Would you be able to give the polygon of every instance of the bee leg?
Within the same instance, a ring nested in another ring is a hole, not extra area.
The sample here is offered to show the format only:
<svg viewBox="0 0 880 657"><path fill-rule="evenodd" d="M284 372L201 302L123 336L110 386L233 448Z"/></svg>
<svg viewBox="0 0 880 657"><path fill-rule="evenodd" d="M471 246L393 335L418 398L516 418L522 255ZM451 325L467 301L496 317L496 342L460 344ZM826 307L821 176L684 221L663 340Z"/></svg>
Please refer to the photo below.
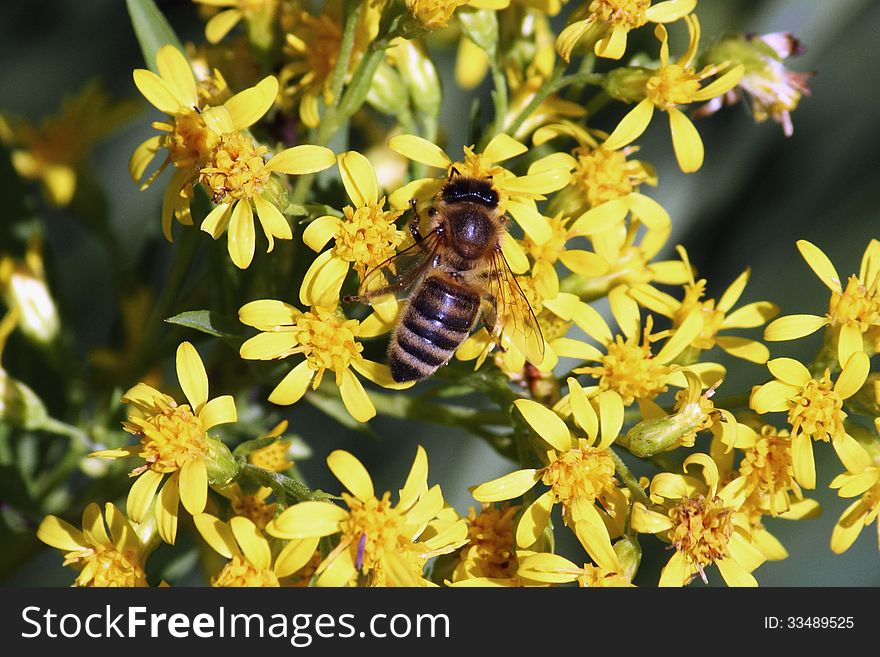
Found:
<svg viewBox="0 0 880 657"><path fill-rule="evenodd" d="M484 301L482 311L482 319L483 323L489 330L491 339L499 350L503 352L507 350L501 343L501 334L503 330L503 325L496 313L497 301L495 296L487 293L484 297Z"/></svg>
<svg viewBox="0 0 880 657"><path fill-rule="evenodd" d="M409 230L414 239L415 243L422 245L424 238L420 230L420 223L421 219L417 207L417 199L411 198L410 203L412 215L408 225Z"/></svg>

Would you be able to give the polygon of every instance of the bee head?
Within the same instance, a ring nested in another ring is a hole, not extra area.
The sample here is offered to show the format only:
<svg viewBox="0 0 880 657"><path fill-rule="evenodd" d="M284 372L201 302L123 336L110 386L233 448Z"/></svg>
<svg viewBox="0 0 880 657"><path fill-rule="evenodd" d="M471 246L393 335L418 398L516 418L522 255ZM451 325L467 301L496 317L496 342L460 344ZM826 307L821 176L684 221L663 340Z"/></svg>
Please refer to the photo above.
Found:
<svg viewBox="0 0 880 657"><path fill-rule="evenodd" d="M493 187L490 180L460 175L457 171L453 170L453 175L441 190L441 199L448 204L453 204L465 202L474 203L490 209L496 209L499 203L498 193Z"/></svg>

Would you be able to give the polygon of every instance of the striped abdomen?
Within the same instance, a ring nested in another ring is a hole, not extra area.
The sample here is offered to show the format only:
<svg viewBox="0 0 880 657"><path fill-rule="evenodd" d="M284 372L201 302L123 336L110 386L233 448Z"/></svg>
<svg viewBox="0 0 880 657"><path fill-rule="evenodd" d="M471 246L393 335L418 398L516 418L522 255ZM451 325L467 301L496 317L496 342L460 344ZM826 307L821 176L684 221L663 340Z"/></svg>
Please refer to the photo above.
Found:
<svg viewBox="0 0 880 657"><path fill-rule="evenodd" d="M389 348L388 359L392 377L398 382L422 380L432 374L441 366L448 362L457 348L467 337L476 320L479 311L481 299L478 293L435 274L427 277L412 296L398 324Z"/></svg>

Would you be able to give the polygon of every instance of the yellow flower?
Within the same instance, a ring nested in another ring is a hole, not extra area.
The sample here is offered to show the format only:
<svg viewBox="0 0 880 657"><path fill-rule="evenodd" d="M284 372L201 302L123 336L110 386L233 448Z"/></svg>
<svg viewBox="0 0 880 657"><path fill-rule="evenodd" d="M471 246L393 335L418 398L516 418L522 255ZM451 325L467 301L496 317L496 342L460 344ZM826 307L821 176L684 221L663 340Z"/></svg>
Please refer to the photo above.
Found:
<svg viewBox="0 0 880 657"><path fill-rule="evenodd" d="M210 17L205 27L205 37L209 43L214 44L218 43L241 21L271 22L275 17L280 0L193 0L199 4L213 7L226 8Z"/></svg>
<svg viewBox="0 0 880 657"><path fill-rule="evenodd" d="M405 0L406 8L417 22L426 29L431 31L447 27L448 23L456 9L462 6L470 4L469 0Z"/></svg>
<svg viewBox="0 0 880 657"><path fill-rule="evenodd" d="M639 150L638 146L629 145L616 150L610 149L602 143L607 137L606 133L596 130L590 130L571 122L563 122L540 127L533 136L533 142L537 147L557 137L570 137L579 144L571 152L576 162L572 175L572 184L558 193L552 202L555 208L564 208L565 213L578 215L607 202L619 199L628 199L627 208L641 215L648 215L648 224L663 225L670 222L668 215L659 205L642 199L638 188L643 184L657 186L657 175L654 167L644 161L628 158ZM623 205L614 208L619 213Z"/></svg>
<svg viewBox="0 0 880 657"><path fill-rule="evenodd" d="M288 470L294 465L292 461L288 460L287 451L291 444L291 440L276 440L264 447L250 451L247 455L248 462L260 468L274 472L284 472ZM262 437L267 438L277 438L283 435L288 426L288 420L282 420L273 429Z"/></svg>
<svg viewBox="0 0 880 657"><path fill-rule="evenodd" d="M836 348L838 363L845 364L853 353L865 351L869 356L880 350L880 241L872 240L864 251L858 276L851 275L844 287L835 267L820 249L806 240L799 240L796 245L807 263L820 279L831 291L828 313L824 316L804 314L783 316L768 325L764 333L764 338L769 341L780 341L797 339L811 334L822 327L828 327L828 339Z"/></svg>
<svg viewBox="0 0 880 657"><path fill-rule="evenodd" d="M652 333L653 321L650 315L642 326L638 305L622 287L616 287L609 295L611 311L622 333L615 336L605 321L597 311L591 309L591 317L581 324L585 331L604 348L604 354L597 348L588 360L596 362L594 366L583 367L573 370L579 374L589 374L596 379L598 391L611 391L622 400L623 405L630 406L635 400L650 401L666 390L668 385L685 388L687 383L684 373L673 362L703 330L704 320L700 313L692 312L675 331L670 332L661 349L655 355L651 345L659 339ZM698 363L687 366L708 385L715 383L724 376L724 367L715 363Z"/></svg>
<svg viewBox="0 0 880 657"><path fill-rule="evenodd" d="M669 63L668 37L664 25L656 25L655 34L661 43L659 69L614 69L606 82L606 89L612 96L629 102L640 101L621 121L605 142L606 148L616 150L636 140L646 129L652 118L655 108L667 112L675 155L682 172L693 173L702 166L704 154L703 144L695 127L678 106L707 100L725 93L735 86L742 77L744 68L741 64L734 66L708 85L701 88L702 81L724 70L726 66L709 65L698 72L691 65L697 50L700 33L699 22L694 14L685 18L690 35L689 48L676 63Z"/></svg>
<svg viewBox="0 0 880 657"><path fill-rule="evenodd" d="M53 206L60 207L68 205L75 195L78 174L83 173L89 151L96 143L128 122L137 112L136 106L132 101L111 102L100 82L90 82L75 96L64 100L58 114L44 118L38 125L25 118L0 115L0 142L11 150L11 162L17 173L25 179L39 181L45 198Z"/></svg>
<svg viewBox="0 0 880 657"><path fill-rule="evenodd" d="M705 568L714 563L728 586L757 586L757 582L751 573L767 558L751 541L748 518L741 508L745 500L744 477L736 478L719 490L719 473L717 465L707 454L698 453L689 456L684 462L683 468L686 474L689 464L702 465L703 481L687 475L660 473L651 482L650 495L654 508L650 509L638 501L632 506L631 527L637 532L657 534L676 550L660 574L659 586L684 586L698 574L707 583Z"/></svg>
<svg viewBox="0 0 880 657"><path fill-rule="evenodd" d="M268 525L267 530L270 535L289 540L312 539L339 534L339 542L317 569L316 586L342 586L362 583L368 586L425 586L430 584L423 576L424 565L431 557L452 552L467 541L467 527L462 519L426 540L420 540L428 525L440 515L445 505L439 485L429 488L427 483L428 467L425 451L419 447L405 484L400 491L398 504L392 505L390 491L377 498L369 474L357 458L344 450L335 450L326 458L330 469L348 491L341 494L348 510L330 502L318 501L303 502L290 507Z"/></svg>
<svg viewBox="0 0 880 657"><path fill-rule="evenodd" d="M591 0L585 7L586 17L569 24L559 35L556 44L557 52L567 63L570 59L573 49L582 40L592 47L597 56L616 60L621 58L626 50L628 33L650 22L657 23L668 23L678 20L695 9L697 0L668 0L652 5L652 0Z"/></svg>
<svg viewBox="0 0 880 657"><path fill-rule="evenodd" d="M744 64L745 72L737 87L711 100L695 112L694 117L711 115L723 106L736 104L745 96L750 110L755 120L759 123L771 118L782 126L785 135L789 137L794 133L790 113L796 109L802 96L808 96L812 93L807 82L814 73L788 71L783 61L791 56L802 54L804 46L791 34L783 31L761 35L751 34L737 34L724 38L712 46L701 59L708 63L718 63L728 61L736 61Z"/></svg>
<svg viewBox="0 0 880 657"><path fill-rule="evenodd" d="M831 483L830 487L838 490L838 495L843 498L859 497L841 515L834 527L831 538L831 550L839 555L848 550L858 537L863 528L876 521L880 510L880 465L859 445L863 453L861 459L866 466L858 472L847 472L837 476ZM878 548L880 548L880 524L878 524Z"/></svg>
<svg viewBox="0 0 880 657"><path fill-rule="evenodd" d="M543 439L549 448L546 453L547 465L539 469L530 468L519 470L478 486L473 491L474 498L485 503L509 500L522 495L541 482L549 488L523 512L516 531L517 546L525 548L535 543L547 527L553 506L562 503L565 523L572 527L580 542L598 566L617 573L619 566L606 525L608 514L615 510L626 509L626 500L616 484L614 462L608 452L608 447L616 438L623 422L623 409L609 394L597 397L598 413L588 401L577 412L590 420L586 439L573 436L561 418L551 410L534 401L519 399L514 404L531 428ZM602 513L596 506L596 502L603 506Z"/></svg>
<svg viewBox="0 0 880 657"><path fill-rule="evenodd" d="M493 138L482 153L475 153L472 147L464 147L465 161L454 162L440 147L425 139L412 135L397 135L388 142L391 149L412 160L444 170L442 177L416 179L388 196L391 207L405 209L413 198L423 201L436 195L449 178L453 170L464 176L480 178L491 178L493 188L499 193L499 212L510 213L528 236L541 244L551 238L551 231L545 219L538 211L535 200L545 200L544 194L559 190L568 184L573 163L569 155L556 153L545 157L533 163L525 176L517 176L497 164L527 152L527 146L502 133Z"/></svg>
<svg viewBox="0 0 880 657"><path fill-rule="evenodd" d="M718 301L704 298L707 281L703 279L695 280L692 273L684 287L684 297L680 301L648 285L635 285L630 290L630 295L645 308L672 319L672 329L677 329L692 312L699 312L704 318L703 329L689 347L697 353L718 346L730 355L760 364L765 363L769 357L769 350L760 342L745 337L718 335L722 330L740 328L757 328L779 313L776 304L765 301L753 302L733 311L733 307L741 297L751 272L747 268L724 292ZM679 245L677 249L688 272L692 271L687 252Z"/></svg>
<svg viewBox="0 0 880 657"><path fill-rule="evenodd" d="M277 503L265 501L274 493L270 487L261 486L246 493L238 482L233 483L216 491L229 500L233 515L245 517L262 530L276 516Z"/></svg>
<svg viewBox="0 0 880 657"><path fill-rule="evenodd" d="M323 170L335 164L335 156L328 148L311 145L300 145L283 150L265 161L268 150L243 133L233 129L220 137L207 162L200 170L200 180L218 205L202 220L201 229L216 239L226 231L229 255L236 266L244 270L251 264L255 248L254 210L268 242L267 253L274 249L274 239L292 239L292 233L289 224L274 200L270 200L267 195L273 174L302 175Z"/></svg>
<svg viewBox="0 0 880 657"><path fill-rule="evenodd" d="M609 570L590 564L585 564L580 567L560 555L549 553L537 553L524 558L518 570L518 574L524 578L549 584L572 582L577 581L580 587L613 588L611 587L634 587L630 579L623 573Z"/></svg>
<svg viewBox="0 0 880 657"><path fill-rule="evenodd" d="M360 280L364 279L365 274L395 254L403 236L394 223L403 211L384 211L385 197L380 198L378 180L368 159L354 150L338 155L338 163L343 184L352 203L343 209L344 217L322 216L311 222L303 233L303 242L318 253L330 240L334 240L333 247L316 258L305 275L300 290L300 301L306 305L331 309L337 307L341 288L350 268L354 268Z"/></svg>
<svg viewBox="0 0 880 657"><path fill-rule="evenodd" d="M289 577L309 564L318 546L319 539L312 537L289 541L274 559L269 543L255 524L246 517L234 516L226 523L204 512L194 516L195 525L204 540L219 554L231 560L211 579L211 587L277 587L283 585L279 580Z"/></svg>
<svg viewBox="0 0 880 657"><path fill-rule="evenodd" d="M269 396L269 401L283 405L293 404L300 400L310 386L315 390L321 383L326 370L333 372L345 407L355 420L365 422L375 416L376 411L355 372L368 379L385 387L400 388L393 380L387 365L368 360L361 355L363 347L358 338L375 336L390 329L374 313L363 322L346 318L338 312L316 309L304 313L284 302L272 300L259 300L247 304L238 311L241 322L262 331L242 344L240 351L242 358L256 360L282 359L295 354L302 354L305 358L287 374Z"/></svg>
<svg viewBox="0 0 880 657"><path fill-rule="evenodd" d="M341 2L337 0L330 0L322 4L320 14L316 16L302 9L294 19L292 28L286 35L284 54L289 61L280 69L279 80L282 91L282 104L287 107L298 106L300 119L307 127L316 128L320 124L319 99L329 106L334 102L331 78L339 56L343 32ZM377 36L382 3L364 3L361 9L346 75L350 75L358 65L373 39Z"/></svg>
<svg viewBox="0 0 880 657"><path fill-rule="evenodd" d="M148 587L144 568L147 556L151 549L128 519L110 502L105 505L107 528L99 506L91 502L82 514L82 531L55 516L48 516L43 519L37 531L37 537L45 543L65 552L64 564L80 571L73 586L109 587Z"/></svg>
<svg viewBox="0 0 880 657"><path fill-rule="evenodd" d="M146 462L132 471L129 476L138 478L130 489L127 501L127 515L136 523L144 522L155 497L154 515L159 534L166 543L174 544L177 530L179 502L193 516L205 509L209 484L227 485L234 474L232 456L223 444L206 433L217 425L237 421L237 415L233 397L226 395L209 400L207 374L197 351L189 342L182 342L177 350L176 366L179 383L189 403L180 405L171 397L143 383L138 384L124 394L123 402L133 405L128 420L124 425L126 431L140 437L140 443L132 446L95 452L91 456L114 459L138 456Z"/></svg>
<svg viewBox="0 0 880 657"><path fill-rule="evenodd" d="M168 165L173 164L175 171L163 196L162 227L165 237L171 242L171 221L173 216L184 225L192 225L189 203L192 196L192 186L199 177L199 170L208 163L223 134L246 129L260 119L274 104L278 91L277 79L269 75L256 85L233 96L220 106L212 107L205 103L190 64L181 52L168 44L158 50L156 58L159 75L145 69L136 69L133 75L136 86L148 101L170 118L166 121L156 122L152 126L164 134L153 136L136 148L129 162L129 172L135 182L140 181L149 165L161 149L167 150L167 155L157 170L141 185L141 190L149 186Z"/></svg>
<svg viewBox="0 0 880 657"><path fill-rule="evenodd" d="M869 357L862 352L856 352L849 358L835 382L831 380L830 372L827 368L822 376L814 378L803 364L791 358L779 358L768 361L766 365L775 379L753 390L750 401L751 408L760 414L787 411L791 434L794 477L801 486L808 489L815 488L816 476L812 440L831 442L838 456L850 472L857 472L865 467L863 451L855 440L846 431L843 423L848 414L843 410L844 401L853 396L864 385L870 370Z"/></svg>
<svg viewBox="0 0 880 657"><path fill-rule="evenodd" d="M39 345L46 346L55 341L59 334L61 325L57 307L47 283L42 251L42 238L36 234L28 241L23 261L8 255L0 255L0 292L7 307L16 311L18 324L22 332L30 340Z"/></svg>
<svg viewBox="0 0 880 657"><path fill-rule="evenodd" d="M499 506L484 503L479 514L471 506L466 520L468 535L467 544L459 551L459 562L456 566L452 578L453 582L474 578L509 579L515 576L518 564L514 539L514 517L521 507L505 503Z"/></svg>

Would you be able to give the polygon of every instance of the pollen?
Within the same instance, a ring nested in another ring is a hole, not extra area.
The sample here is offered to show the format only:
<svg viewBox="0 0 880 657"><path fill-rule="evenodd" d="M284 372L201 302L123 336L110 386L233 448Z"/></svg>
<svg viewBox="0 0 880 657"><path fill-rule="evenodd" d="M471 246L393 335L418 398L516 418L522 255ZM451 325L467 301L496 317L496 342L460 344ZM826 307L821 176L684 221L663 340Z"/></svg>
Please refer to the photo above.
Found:
<svg viewBox="0 0 880 657"><path fill-rule="evenodd" d="M635 29L644 25L647 21L646 11L651 4L651 0L593 0L589 6L588 12L601 21L607 23L626 26L630 29Z"/></svg>
<svg viewBox="0 0 880 657"><path fill-rule="evenodd" d="M162 473L178 471L190 458L204 459L209 452L209 448L199 420L193 413L189 405L179 405L168 396L155 402L156 414L143 418L131 418L123 424L130 433L141 436L142 450L139 454L148 464L134 471L133 475L147 468Z"/></svg>
<svg viewBox="0 0 880 657"><path fill-rule="evenodd" d="M270 569L258 569L249 562L238 555L234 555L218 574L211 579L211 586L216 587L280 587L276 574Z"/></svg>
<svg viewBox="0 0 880 657"><path fill-rule="evenodd" d="M338 379L353 360L359 359L364 346L356 341L354 332L358 324L357 320L348 320L331 311L319 311L302 314L292 328L299 345L292 353L303 353L313 370L317 371L314 383L315 389L319 385L324 372L328 369L336 373Z"/></svg>
<svg viewBox="0 0 880 657"><path fill-rule="evenodd" d="M147 587L146 575L135 555L126 555L115 548L98 546L92 549L68 553L65 557L64 564L83 568L75 581L75 586L84 587Z"/></svg>
<svg viewBox="0 0 880 657"><path fill-rule="evenodd" d="M591 208L611 200L623 197L635 191L632 163L627 161L625 150L615 150L599 147L594 149L584 146L577 149L574 154L577 159L577 165L573 172L573 181L582 191Z"/></svg>
<svg viewBox="0 0 880 657"><path fill-rule="evenodd" d="M700 76L695 73L693 69L676 64L671 64L660 68L646 83L646 96L654 105L663 109L668 109L676 106L693 102L695 96L700 89Z"/></svg>
<svg viewBox="0 0 880 657"><path fill-rule="evenodd" d="M843 421L847 414L842 410L843 401L838 393L834 391L830 376L830 372L827 368L822 378L809 380L798 393L789 402L790 406L788 421L792 428L792 435L802 433L810 436L815 440L827 442L833 437L844 432Z"/></svg>
<svg viewBox="0 0 880 657"><path fill-rule="evenodd" d="M515 554L514 535L514 517L520 507L505 504L499 508L487 504L478 514L472 507L469 511L467 522L468 528L468 545L460 554L462 570L474 577L486 577L503 579L516 577L518 562Z"/></svg>
<svg viewBox="0 0 880 657"><path fill-rule="evenodd" d="M829 307L829 317L833 325L854 324L864 333L870 328L880 326L880 294L878 294L878 280L872 281L868 286L856 276L850 276L846 286L842 293L832 292Z"/></svg>
<svg viewBox="0 0 880 657"><path fill-rule="evenodd" d="M546 469L542 478L542 482L553 489L556 501L568 507L575 499L593 502L615 486L614 474L615 470L614 462L606 450L600 450L587 446L585 441L581 441L577 449L572 449L560 454Z"/></svg>
<svg viewBox="0 0 880 657"><path fill-rule="evenodd" d="M269 180L271 173L266 169L264 156L269 150L264 146L255 144L253 139L237 132L222 135L219 143L212 154L209 164L202 168L200 181L210 189L215 203L223 202L228 199L249 199L260 193Z"/></svg>
<svg viewBox="0 0 880 657"><path fill-rule="evenodd" d="M722 501L717 497L709 499L701 494L684 500L668 512L674 526L669 530L669 539L679 552L683 552L701 572L703 567L726 555L728 542L733 532L733 509L724 506Z"/></svg>
<svg viewBox="0 0 880 657"><path fill-rule="evenodd" d="M650 317L644 331L644 337L640 344L637 334L625 339L619 334L607 346L607 352L598 366L584 368L580 371L590 374L599 379L599 387L604 390L610 389L616 391L621 397L625 405L630 405L636 398L651 399L666 391L665 379L670 373L669 367L658 362L654 359L650 346L651 339L650 334L651 324Z"/></svg>
<svg viewBox="0 0 880 657"><path fill-rule="evenodd" d="M367 272L394 255L403 237L403 233L397 229L394 222L403 213L396 211L383 211L384 198L377 204L364 206L356 209L349 206L344 208L345 220L341 222L335 237L335 254L340 258L352 263L361 281Z"/></svg>
<svg viewBox="0 0 880 657"><path fill-rule="evenodd" d="M155 122L152 127L167 133L162 140L162 145L168 150L170 163L179 168L185 168L207 161L220 140L219 136L206 125L198 112L194 110L188 110L175 116L173 123Z"/></svg>

